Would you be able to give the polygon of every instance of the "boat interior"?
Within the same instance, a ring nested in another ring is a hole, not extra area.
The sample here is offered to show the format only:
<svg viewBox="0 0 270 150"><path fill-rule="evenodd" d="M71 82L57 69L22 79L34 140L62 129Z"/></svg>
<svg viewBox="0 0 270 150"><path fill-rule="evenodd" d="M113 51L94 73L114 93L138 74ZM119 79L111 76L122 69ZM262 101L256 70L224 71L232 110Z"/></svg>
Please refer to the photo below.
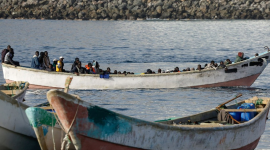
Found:
<svg viewBox="0 0 270 150"><path fill-rule="evenodd" d="M177 119L173 118L165 120L161 120L155 121L164 124L176 126L184 126L189 125L187 126L207 127L218 126L229 125L240 124L248 121L256 117L261 112L265 109L270 100L270 98L259 97L254 97L247 100L242 101L228 106L224 105L221 107L197 114ZM219 117L223 111L225 117ZM249 108L245 107L248 103ZM252 107L249 107L251 104ZM226 118L228 119L223 119Z"/></svg>
<svg viewBox="0 0 270 150"><path fill-rule="evenodd" d="M6 83L2 85L0 85L0 88L1 92L2 92L10 96L14 96L18 94L23 91L26 86L28 85L25 85L29 83L21 81L20 81L16 81L11 83Z"/></svg>

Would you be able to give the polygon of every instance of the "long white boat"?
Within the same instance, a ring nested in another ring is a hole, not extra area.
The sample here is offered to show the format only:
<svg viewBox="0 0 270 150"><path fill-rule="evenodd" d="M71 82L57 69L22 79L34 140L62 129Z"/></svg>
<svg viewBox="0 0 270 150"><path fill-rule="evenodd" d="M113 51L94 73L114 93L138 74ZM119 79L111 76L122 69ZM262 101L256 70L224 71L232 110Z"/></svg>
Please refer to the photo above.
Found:
<svg viewBox="0 0 270 150"><path fill-rule="evenodd" d="M67 135L69 135L74 145L77 150L99 150L103 149L110 150L140 150L144 149L163 150L177 150L175 149L187 150L254 150L256 147L265 129L266 122L270 106L270 98L254 97L223 108L218 107L214 109L194 115L167 121L162 121L158 123L150 122L116 113L87 102L78 99L64 92L55 90L52 90L47 93L47 99L55 110L58 117ZM235 116L228 120L229 114ZM249 106L242 109L236 109L240 107ZM224 106L224 103L219 106Z"/></svg>
<svg viewBox="0 0 270 150"><path fill-rule="evenodd" d="M110 78L100 78L100 74L81 74L77 77L75 74L62 72L50 72L43 70L39 70L26 67L15 67L11 65L6 64L2 64L3 74L5 79L7 83L15 81L26 81L30 83L30 88L64 88L65 82L66 77L74 77L70 85L70 89L122 89L145 88L168 88L191 87L218 87L222 86L226 87L237 86L251 86L254 82L268 65L270 52L266 50L266 52L259 54L259 56L255 57L233 64L227 65L227 69L222 68L218 69L207 69L191 71L171 73L148 74L138 75L126 74L128 75L120 74L110 74Z"/></svg>

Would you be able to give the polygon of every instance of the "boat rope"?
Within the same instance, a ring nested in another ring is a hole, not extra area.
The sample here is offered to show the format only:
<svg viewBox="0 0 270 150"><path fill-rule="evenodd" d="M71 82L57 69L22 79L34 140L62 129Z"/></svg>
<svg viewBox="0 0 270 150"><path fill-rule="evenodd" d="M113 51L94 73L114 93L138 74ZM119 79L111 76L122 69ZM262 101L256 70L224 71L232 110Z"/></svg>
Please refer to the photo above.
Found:
<svg viewBox="0 0 270 150"><path fill-rule="evenodd" d="M70 138L69 137L69 133L71 129L72 125L73 127L74 122L76 119L77 114L79 107L80 100L79 102L78 100L78 105L73 119L69 128L66 133L66 134L62 142L61 146L61 150L69 149L71 142ZM57 114L53 113L59 125L64 132L65 130L62 125L59 119L56 115ZM49 105L53 108L52 105L51 104ZM51 109L53 110L55 109L53 109Z"/></svg>
<svg viewBox="0 0 270 150"><path fill-rule="evenodd" d="M54 150L56 150L55 144L54 135L53 128L55 127L52 126L52 136L53 142ZM53 126L53 115L52 117L52 124Z"/></svg>

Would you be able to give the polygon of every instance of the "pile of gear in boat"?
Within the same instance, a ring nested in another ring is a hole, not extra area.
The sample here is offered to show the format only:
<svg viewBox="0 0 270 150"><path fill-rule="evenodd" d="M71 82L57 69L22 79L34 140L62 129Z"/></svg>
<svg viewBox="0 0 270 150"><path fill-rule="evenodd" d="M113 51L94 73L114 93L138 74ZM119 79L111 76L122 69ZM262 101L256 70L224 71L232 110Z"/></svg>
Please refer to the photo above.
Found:
<svg viewBox="0 0 270 150"><path fill-rule="evenodd" d="M242 104L237 106L237 109L242 110L244 111L240 112L228 112L226 111L227 107L224 105L223 105L221 110L218 112L216 120L212 120L200 121L195 121L189 120L186 122L177 122L179 123L172 122L173 127L174 126L187 125L232 125L236 123L235 121L239 122L241 123L246 122L252 119L257 115L258 115L258 112L247 112L244 110L249 109L253 109L264 108L265 104L262 104L263 100L262 99L258 99L255 103L242 103ZM160 121L155 121L158 122ZM169 118L168 120L170 120Z"/></svg>
<svg viewBox="0 0 270 150"><path fill-rule="evenodd" d="M109 67L105 70L100 69L100 66L98 62L94 60L83 67L81 62L79 58L75 58L75 60L73 64L72 63L71 71L66 71L64 68L64 57L60 56L58 60L57 59L53 59L53 63L51 65L50 60L47 51L43 52L36 51L34 56L32 58L31 64L31 68L50 71L63 72L71 72L77 74L77 75L82 74L134 74L133 72L129 72L123 71L123 72L115 70L112 73L110 67ZM175 70L164 70L158 69L157 73L161 73L182 72L199 70L215 68L216 69L221 68L225 68L226 70L226 65L230 64L232 63L230 59L226 59L225 62L221 61L219 65L213 61L212 60L210 64L205 64L203 68L200 64L199 64L196 69L194 68L189 68L189 67L180 71L178 66L173 69ZM20 66L19 62L13 60L14 55L14 51L12 47L8 44L7 49L2 49L2 63L11 64L15 66ZM239 52L235 59L234 63L239 62L243 60L249 59L249 57L244 57L244 53L243 52ZM155 71L150 70L152 69L147 69L147 71L143 74L155 74ZM258 56L257 52L254 57Z"/></svg>

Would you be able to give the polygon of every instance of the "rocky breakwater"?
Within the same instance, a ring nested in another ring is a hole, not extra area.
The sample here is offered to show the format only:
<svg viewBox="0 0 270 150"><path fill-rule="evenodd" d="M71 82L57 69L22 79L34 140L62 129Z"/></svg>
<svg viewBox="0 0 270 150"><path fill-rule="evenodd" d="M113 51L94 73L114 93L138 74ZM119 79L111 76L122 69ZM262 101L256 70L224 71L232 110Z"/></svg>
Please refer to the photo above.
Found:
<svg viewBox="0 0 270 150"><path fill-rule="evenodd" d="M45 19L68 19L75 20L73 19L92 20L137 20L151 18L170 19L174 20L183 19L270 19L270 1L258 0L98 0L100 1L92 0L0 0L0 18L10 18Z"/></svg>

